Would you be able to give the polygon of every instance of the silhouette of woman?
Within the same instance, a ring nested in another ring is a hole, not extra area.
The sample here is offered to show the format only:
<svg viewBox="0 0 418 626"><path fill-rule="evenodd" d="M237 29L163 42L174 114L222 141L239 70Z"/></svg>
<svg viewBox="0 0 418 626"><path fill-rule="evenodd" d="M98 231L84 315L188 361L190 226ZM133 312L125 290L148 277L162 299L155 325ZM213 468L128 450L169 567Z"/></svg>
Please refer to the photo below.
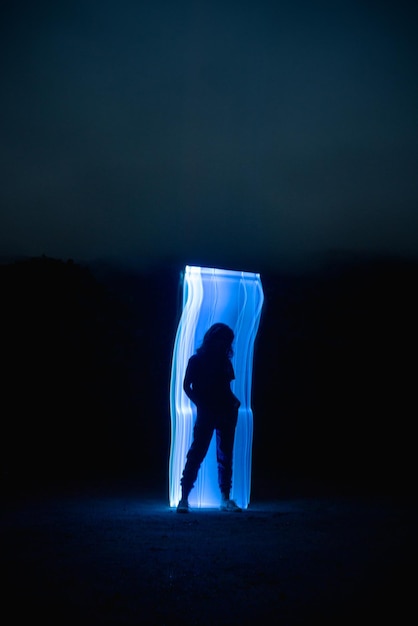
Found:
<svg viewBox="0 0 418 626"><path fill-rule="evenodd" d="M184 391L197 407L197 415L193 433L193 440L188 453L181 480L182 494L176 512L185 513L189 511L188 497L194 485L200 466L207 453L214 430L216 431L216 449L218 469L218 481L221 493L221 510L230 511L242 511L230 497L232 483L232 461L235 432L240 402L229 386L235 375L231 361L234 333L230 327L222 323L216 323L206 332L201 346L188 361L183 386Z"/></svg>

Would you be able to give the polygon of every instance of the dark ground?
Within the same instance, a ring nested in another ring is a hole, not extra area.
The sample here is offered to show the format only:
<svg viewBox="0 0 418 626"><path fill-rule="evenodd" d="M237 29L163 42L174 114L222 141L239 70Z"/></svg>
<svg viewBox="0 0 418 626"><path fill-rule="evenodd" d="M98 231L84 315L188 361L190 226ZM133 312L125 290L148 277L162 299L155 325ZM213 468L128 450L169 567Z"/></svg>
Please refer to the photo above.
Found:
<svg viewBox="0 0 418 626"><path fill-rule="evenodd" d="M85 489L62 495L40 496L7 503L1 519L2 555L2 624L28 623L83 624L297 624L414 623L416 619L416 513L408 500L396 501L381 497L372 498L330 495L284 496L273 501L255 501L242 513L227 514L214 510L197 510L187 515L179 515L169 507L163 495L143 493L125 485Z"/></svg>

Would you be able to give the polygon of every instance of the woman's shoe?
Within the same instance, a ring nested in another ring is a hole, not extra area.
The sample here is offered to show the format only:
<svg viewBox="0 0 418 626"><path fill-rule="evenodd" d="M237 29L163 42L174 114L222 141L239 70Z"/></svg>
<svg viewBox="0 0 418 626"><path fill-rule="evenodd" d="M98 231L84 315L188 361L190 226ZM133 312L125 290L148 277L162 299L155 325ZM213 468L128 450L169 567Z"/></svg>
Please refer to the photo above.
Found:
<svg viewBox="0 0 418 626"><path fill-rule="evenodd" d="M234 500L228 498L222 498L220 509L221 511L238 512L242 512L242 509L236 504Z"/></svg>
<svg viewBox="0 0 418 626"><path fill-rule="evenodd" d="M181 499L178 504L177 509L177 513L189 513L189 504L187 499Z"/></svg>

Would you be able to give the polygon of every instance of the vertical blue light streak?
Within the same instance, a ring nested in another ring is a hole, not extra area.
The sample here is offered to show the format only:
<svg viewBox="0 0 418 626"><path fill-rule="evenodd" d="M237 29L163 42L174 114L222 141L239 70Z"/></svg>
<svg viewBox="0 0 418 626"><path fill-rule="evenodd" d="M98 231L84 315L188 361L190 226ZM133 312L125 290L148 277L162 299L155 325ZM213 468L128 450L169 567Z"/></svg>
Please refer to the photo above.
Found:
<svg viewBox="0 0 418 626"><path fill-rule="evenodd" d="M232 497L240 507L247 508L250 500L253 423L253 414L251 406L251 393L254 343L259 324L264 297L259 274L212 268L185 266L183 292L183 309L176 336L173 354L170 391L171 437L169 472L169 496L170 506L176 506L181 496L180 481L188 450L192 440L196 409L183 391L183 381L188 360L201 344L206 330L215 322L223 322L232 328L235 334L233 363L236 379L230 386L241 402L236 431L234 448ZM213 437L206 457L200 469L196 484L189 497L191 507L218 507L220 496L217 477L216 448L216 438Z"/></svg>

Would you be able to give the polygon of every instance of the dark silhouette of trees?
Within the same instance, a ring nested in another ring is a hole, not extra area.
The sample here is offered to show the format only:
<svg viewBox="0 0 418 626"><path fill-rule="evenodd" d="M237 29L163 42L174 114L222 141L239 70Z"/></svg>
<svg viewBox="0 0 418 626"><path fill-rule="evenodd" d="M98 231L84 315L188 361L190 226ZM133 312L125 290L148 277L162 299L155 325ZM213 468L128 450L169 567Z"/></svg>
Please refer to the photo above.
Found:
<svg viewBox="0 0 418 626"><path fill-rule="evenodd" d="M313 481L341 487L388 492L392 493L410 487L415 471L413 444L414 416L417 412L415 385L418 338L416 324L418 307L414 291L418 276L417 262L398 259L360 259L337 260L311 273L298 276L265 276L266 303L258 344L254 400L258 418L255 433L260 442L255 447L255 466L261 465L264 475L276 476L279 483L281 474L288 472Z"/></svg>
<svg viewBox="0 0 418 626"><path fill-rule="evenodd" d="M3 385L2 420L2 476L6 482L26 488L34 484L52 484L121 473L121 469L137 464L134 445L135 438L139 438L141 414L137 413L140 395L146 396L149 387L143 337L141 333L141 319L136 319L126 302L119 300L84 267L73 263L42 257L0 266L2 297L1 329Z"/></svg>

